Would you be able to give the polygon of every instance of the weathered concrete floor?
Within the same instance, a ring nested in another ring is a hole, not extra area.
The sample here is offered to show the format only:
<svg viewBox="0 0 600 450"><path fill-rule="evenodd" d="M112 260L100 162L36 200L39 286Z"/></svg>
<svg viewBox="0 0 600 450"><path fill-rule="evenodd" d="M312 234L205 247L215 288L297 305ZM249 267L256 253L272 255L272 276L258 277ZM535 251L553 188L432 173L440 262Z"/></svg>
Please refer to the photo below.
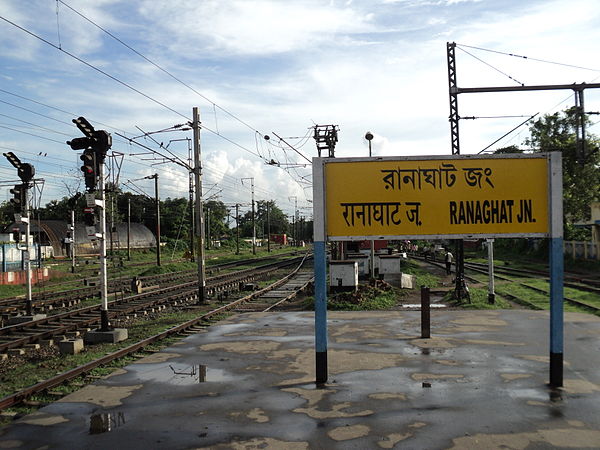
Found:
<svg viewBox="0 0 600 450"><path fill-rule="evenodd" d="M318 390L314 384L313 313L248 313L223 322L168 349L129 366L114 375L18 421L0 431L0 448L130 449L135 448L228 448L327 449L407 448L416 449L467 448L487 449L600 448L600 317L570 313L565 314L565 388L553 391L546 386L548 378L548 312L529 311L433 311L432 339L420 340L420 312L383 312L329 313L330 383Z"/></svg>

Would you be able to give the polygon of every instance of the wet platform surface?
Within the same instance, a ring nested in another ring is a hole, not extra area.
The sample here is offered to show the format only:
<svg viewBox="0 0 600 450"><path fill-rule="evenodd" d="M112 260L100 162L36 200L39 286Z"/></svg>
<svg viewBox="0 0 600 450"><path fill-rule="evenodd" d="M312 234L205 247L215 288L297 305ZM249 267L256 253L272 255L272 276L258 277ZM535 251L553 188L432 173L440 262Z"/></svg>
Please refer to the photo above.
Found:
<svg viewBox="0 0 600 450"><path fill-rule="evenodd" d="M600 448L600 317L574 313L565 313L565 387L553 391L547 387L548 365L549 313L541 311L432 311L432 339L420 339L420 313L411 311L377 312L329 312L329 383L318 389L314 384L313 313L250 313L238 315L134 364L0 430L0 448L80 449L195 448L359 449L382 448L439 449L452 448L487 449Z"/></svg>

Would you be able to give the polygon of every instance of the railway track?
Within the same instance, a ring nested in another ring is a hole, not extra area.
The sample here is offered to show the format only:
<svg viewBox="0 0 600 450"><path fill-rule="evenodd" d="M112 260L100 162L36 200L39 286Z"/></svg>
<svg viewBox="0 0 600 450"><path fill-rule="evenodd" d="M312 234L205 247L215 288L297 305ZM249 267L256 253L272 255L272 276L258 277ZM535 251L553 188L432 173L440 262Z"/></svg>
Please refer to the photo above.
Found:
<svg viewBox="0 0 600 450"><path fill-rule="evenodd" d="M508 268L494 266L494 278L500 280L515 283L526 288L542 294L548 295L549 291L529 284L525 282L515 280L514 276L526 278L540 278L545 280L549 280L548 274L541 271ZM584 279L573 276L568 276L567 279L577 279L579 283L568 282L564 283L564 286L600 295L600 289L593 286L579 284ZM563 295L564 301L570 304L584 309L596 314L600 314L600 307L586 302L568 297ZM516 302L535 309L544 309L531 302L509 293L502 290L501 294ZM481 274L488 275L488 271L487 264L475 263L465 263L465 269ZM445 265L428 259L411 256L411 257L445 269ZM479 280L465 274L465 278L472 282L479 283ZM511 275L511 277L501 275Z"/></svg>
<svg viewBox="0 0 600 450"><path fill-rule="evenodd" d="M306 272L299 271L309 255L307 253L298 263L296 259L297 266L289 275L262 289L218 307L205 310L197 317L188 321L111 353L95 360L66 371L46 380L40 382L0 399L0 410L4 410L22 403L33 396L44 392L89 373L96 368L107 365L114 361L129 355L139 355L147 347L169 337L182 334L188 334L197 332L209 325L211 320L225 312L237 309L241 305L263 296L269 292L290 284L298 274L305 278ZM260 310L267 311L280 305L285 299L271 304ZM307 286L307 282L296 282L296 293ZM290 291L288 297L293 295Z"/></svg>
<svg viewBox="0 0 600 450"><path fill-rule="evenodd" d="M564 277L565 281L564 286L600 294L600 280L596 279L586 278L579 275L567 272ZM532 277L549 279L549 275L547 271L543 271L527 269L519 269L502 266L494 266L494 272L523 277ZM477 268L487 270L487 264L470 262L465 264L465 267L468 267L473 270Z"/></svg>
<svg viewBox="0 0 600 450"><path fill-rule="evenodd" d="M67 335L82 334L99 325L101 305L95 305L50 316L46 318L0 328L0 353L21 353L21 349L33 345L50 344L53 339L64 339ZM182 303L190 303L197 299L198 289L197 279L172 286L156 289L145 293L128 296L109 302L108 310L109 320L113 321L134 314L153 312L172 305L176 306ZM275 271L298 263L303 257L296 257L230 273L224 273L208 278L206 288L207 296L217 296L239 290L241 284L246 284ZM205 305L205 309L209 309L210 305Z"/></svg>
<svg viewBox="0 0 600 450"><path fill-rule="evenodd" d="M34 313L46 313L57 308L66 308L74 306L87 299L98 297L98 286L86 286L72 289L42 292L35 294L32 298L32 309ZM197 275L197 269L193 269L185 271L146 276L134 278L143 286L162 287L193 280ZM25 313L25 300L22 296L0 299L0 315L3 324L8 322L10 318ZM267 257L235 261L209 266L206 270L206 274L210 275L231 268L276 259L268 255ZM109 279L108 291L111 296L123 295L132 291L133 277L120 278Z"/></svg>

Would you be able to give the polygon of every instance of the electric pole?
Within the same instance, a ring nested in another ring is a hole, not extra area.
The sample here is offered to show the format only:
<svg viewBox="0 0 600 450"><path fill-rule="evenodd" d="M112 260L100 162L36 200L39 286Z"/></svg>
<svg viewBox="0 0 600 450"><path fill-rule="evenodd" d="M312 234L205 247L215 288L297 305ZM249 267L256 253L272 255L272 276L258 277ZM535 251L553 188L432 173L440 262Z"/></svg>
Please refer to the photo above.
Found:
<svg viewBox="0 0 600 450"><path fill-rule="evenodd" d="M240 206L237 202L235 206L236 210L236 218L235 216L236 222L236 254L240 255L239 254L239 206Z"/></svg>
<svg viewBox="0 0 600 450"><path fill-rule="evenodd" d="M255 178L252 177L248 178L242 178L241 180L243 185L244 180L250 180L251 182L252 205L252 209L251 216L253 233L252 240L252 245L253 255L256 255L256 235L255 212L254 189L254 179Z"/></svg>
<svg viewBox="0 0 600 450"><path fill-rule="evenodd" d="M204 224L202 194L202 175L201 158L200 135L200 121L198 107L193 107L193 120L192 124L193 134L194 163L195 187L196 201L195 205L196 209L195 220L195 226L197 246L198 280L198 304L206 304L205 291L205 265L204 261L205 257L204 248Z"/></svg>
<svg viewBox="0 0 600 450"><path fill-rule="evenodd" d="M127 260L130 261L131 259L130 245L131 227L131 199L132 198L128 197L127 221Z"/></svg>
<svg viewBox="0 0 600 450"><path fill-rule="evenodd" d="M269 253L271 252L270 241L270 216L269 218L270 210L270 203L268 200L266 203L266 210L267 230L267 249Z"/></svg>
<svg viewBox="0 0 600 450"><path fill-rule="evenodd" d="M143 178L148 179L154 179L155 189L155 200L156 222L156 256L157 266L161 267L161 261L160 238L160 210L159 187L159 177L158 173L154 173L156 174L149 176Z"/></svg>

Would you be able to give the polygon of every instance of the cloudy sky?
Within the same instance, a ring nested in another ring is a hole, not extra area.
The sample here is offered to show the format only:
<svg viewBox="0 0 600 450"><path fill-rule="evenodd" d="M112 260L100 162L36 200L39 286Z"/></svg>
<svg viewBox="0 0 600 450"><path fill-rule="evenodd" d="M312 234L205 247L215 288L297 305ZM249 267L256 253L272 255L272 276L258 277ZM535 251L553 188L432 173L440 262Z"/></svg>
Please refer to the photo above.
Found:
<svg viewBox="0 0 600 450"><path fill-rule="evenodd" d="M282 209L291 215L296 199L299 207L307 208L312 197L310 167L305 163L318 153L311 135L313 125L336 124L340 129L336 156L368 156L367 131L374 133L373 154L386 156L403 155L450 154L450 142L446 42L457 42L457 79L460 87L587 83L600 81L599 49L600 35L600 3L596 0L254 0L0 0L0 141L2 152L10 151L36 167L37 177L45 179L42 204L82 188L79 156L64 141L81 135L70 119L84 115L95 127L113 133L113 151L124 155L120 171L122 190L139 189L153 195L153 182L142 178L158 172L162 198L187 196L188 178L185 169L171 163L162 164L144 149L115 134L133 137L190 122L194 105L201 112L204 192L227 203L250 201L249 177L254 178L257 199L274 199ZM460 121L461 153L476 153L535 113L547 114L573 105L571 90L524 93L462 94L459 98L459 114L464 117L487 117ZM186 161L190 130L151 134L155 140ZM8 181L17 179L15 171L5 158L0 158L0 200L10 199ZM522 144L528 133L525 125L491 148ZM589 88L586 92L586 111L600 111L600 92ZM139 138L135 141L157 150L159 145L149 138ZM600 134L597 124L588 132Z"/></svg>

